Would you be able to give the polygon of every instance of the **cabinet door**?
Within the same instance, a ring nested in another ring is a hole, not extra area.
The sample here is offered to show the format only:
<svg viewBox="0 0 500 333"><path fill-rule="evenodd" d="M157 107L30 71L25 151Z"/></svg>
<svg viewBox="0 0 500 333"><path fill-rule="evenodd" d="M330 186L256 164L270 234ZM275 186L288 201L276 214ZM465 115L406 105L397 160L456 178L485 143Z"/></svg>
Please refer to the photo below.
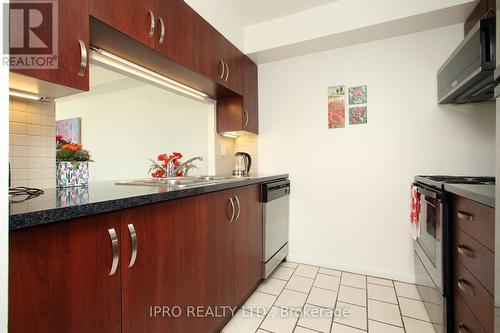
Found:
<svg viewBox="0 0 500 333"><path fill-rule="evenodd" d="M9 257L9 332L48 332L121 332L121 296L119 267L114 275L109 276L113 261L112 245L108 229L114 229L118 238L120 237L120 213L110 213L16 231L10 232Z"/></svg>
<svg viewBox="0 0 500 333"><path fill-rule="evenodd" d="M206 310L219 311L220 317L209 315L198 317L192 317L186 332L197 332L202 333L220 331L223 325L231 315L230 307L234 307L233 278L233 226L230 222L231 210L229 199L232 195L232 191L222 191L209 194L183 199L183 224L184 228L183 235L185 248L182 252L184 280L179 288L183 289L186 305L195 307L199 306ZM225 314L220 312L225 309Z"/></svg>
<svg viewBox="0 0 500 333"><path fill-rule="evenodd" d="M244 55L243 65L244 73L244 85L243 106L244 110L243 127L244 130L253 133L258 134L258 70L257 66L251 59Z"/></svg>
<svg viewBox="0 0 500 333"><path fill-rule="evenodd" d="M182 0L164 0L160 1L156 1L157 25L156 37L156 47L159 52L167 56L171 59L189 68L194 69L196 56L195 47L195 11Z"/></svg>
<svg viewBox="0 0 500 333"><path fill-rule="evenodd" d="M121 229L122 239L122 309L123 332L181 332L183 318L174 316L172 310L182 302L183 285L181 261L182 257L182 229L181 200L130 209L123 212Z"/></svg>
<svg viewBox="0 0 500 333"><path fill-rule="evenodd" d="M240 305L254 290L261 279L262 275L262 266L263 254L262 237L263 230L261 194L260 185L255 185L235 189L234 196L238 199L240 208L239 216L234 223L234 274L235 304Z"/></svg>
<svg viewBox="0 0 500 333"><path fill-rule="evenodd" d="M223 71L226 68L221 64L224 60L219 51L218 45L221 43L221 36L209 23L202 18L199 14L195 13L194 18L195 31L194 38L196 53L196 62L195 67L198 72L218 83L222 84L224 82L223 77Z"/></svg>
<svg viewBox="0 0 500 333"><path fill-rule="evenodd" d="M239 94L243 94L243 55L241 51L225 38L223 36L222 40L221 51L225 59L226 65L226 72L224 85L228 88L235 92Z"/></svg>
<svg viewBox="0 0 500 333"><path fill-rule="evenodd" d="M90 10L90 15L105 23L119 31L137 40L138 41L151 47L155 47L155 33L158 29L157 18L155 11L155 0L89 0Z"/></svg>
<svg viewBox="0 0 500 333"><path fill-rule="evenodd" d="M57 7L58 37L57 41L58 47L58 68L54 69L12 69L13 72L33 77L42 80L82 90L89 91L88 56L84 66L81 65L84 52L89 52L89 23L88 19L89 11L87 2L78 0L66 0L64 1L52 1ZM40 32L36 31L38 36L46 36L52 34L51 27ZM11 9L15 9L20 3L11 3ZM11 48L11 53L15 54L14 48Z"/></svg>

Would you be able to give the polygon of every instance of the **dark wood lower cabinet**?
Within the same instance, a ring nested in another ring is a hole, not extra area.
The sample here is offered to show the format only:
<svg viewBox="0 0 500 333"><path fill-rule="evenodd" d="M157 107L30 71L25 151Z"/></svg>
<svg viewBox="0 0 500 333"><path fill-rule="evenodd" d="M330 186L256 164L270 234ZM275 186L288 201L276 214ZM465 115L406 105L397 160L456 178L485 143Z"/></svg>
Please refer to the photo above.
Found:
<svg viewBox="0 0 500 333"><path fill-rule="evenodd" d="M219 332L230 319L237 306L241 305L257 286L262 275L262 204L260 200L260 185L254 185L150 205L68 221L10 232L9 297L9 332L147 332L204 333ZM114 255L109 229L116 231L116 255ZM119 260L116 272L110 275L114 257Z"/></svg>
<svg viewBox="0 0 500 333"><path fill-rule="evenodd" d="M262 209L260 184L254 186L241 188L234 191L235 198L238 198L240 206L240 216L234 223L234 270L235 274L234 281L234 289L235 305L240 305L248 298L262 278L262 258L263 254L262 237Z"/></svg>
<svg viewBox="0 0 500 333"><path fill-rule="evenodd" d="M231 315L230 308L234 306L234 298L233 283L234 279L233 266L234 259L233 246L233 226L230 222L230 215L228 211L229 201L233 191L229 190L190 198L183 200L183 225L184 229L183 236L184 243L183 258L183 265L184 281L182 285L184 296L183 305L191 308L201 309L201 316L190 316L189 321L190 327L184 332L216 332L220 327ZM225 314L219 311L228 310ZM217 311L217 315L211 314Z"/></svg>
<svg viewBox="0 0 500 333"><path fill-rule="evenodd" d="M9 333L44 332L83 332L121 332L121 275L118 270L114 275L109 276L113 260L111 240L107 229L114 229L119 240L120 234L120 213L110 213L83 218L68 222L58 223L11 232L9 242Z"/></svg>
<svg viewBox="0 0 500 333"><path fill-rule="evenodd" d="M183 225L182 212L182 200L169 202L129 209L122 212L121 236L122 280L122 333L149 332L182 332L183 318L172 315L173 309L182 301L184 284L182 273L183 238L182 229ZM132 241L135 232L137 244L135 247ZM134 249L137 257L133 260Z"/></svg>

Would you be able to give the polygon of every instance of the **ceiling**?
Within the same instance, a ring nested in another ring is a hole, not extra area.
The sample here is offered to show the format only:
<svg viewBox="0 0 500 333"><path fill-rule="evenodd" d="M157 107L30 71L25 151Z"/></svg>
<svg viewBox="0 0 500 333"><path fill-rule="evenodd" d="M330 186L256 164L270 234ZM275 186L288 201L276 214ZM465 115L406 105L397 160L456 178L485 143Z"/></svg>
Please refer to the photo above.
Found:
<svg viewBox="0 0 500 333"><path fill-rule="evenodd" d="M340 0L250 0L219 0L227 10L235 15L244 26L262 22L285 16L337 1Z"/></svg>

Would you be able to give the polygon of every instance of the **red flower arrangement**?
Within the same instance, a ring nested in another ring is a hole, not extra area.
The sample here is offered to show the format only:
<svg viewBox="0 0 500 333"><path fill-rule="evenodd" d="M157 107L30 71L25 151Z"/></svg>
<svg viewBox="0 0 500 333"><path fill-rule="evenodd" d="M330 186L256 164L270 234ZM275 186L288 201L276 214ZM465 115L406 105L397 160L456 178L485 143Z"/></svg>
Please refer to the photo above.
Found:
<svg viewBox="0 0 500 333"><path fill-rule="evenodd" d="M192 163L185 165L182 170L177 170L181 164L182 164L180 160L183 156L181 153L175 152L169 155L165 153L157 156L157 161L150 159L153 163L149 170L150 175L155 178L159 178L175 176L176 177L181 177L185 176L189 169L195 167ZM176 171L174 175L168 175L169 168L172 171Z"/></svg>

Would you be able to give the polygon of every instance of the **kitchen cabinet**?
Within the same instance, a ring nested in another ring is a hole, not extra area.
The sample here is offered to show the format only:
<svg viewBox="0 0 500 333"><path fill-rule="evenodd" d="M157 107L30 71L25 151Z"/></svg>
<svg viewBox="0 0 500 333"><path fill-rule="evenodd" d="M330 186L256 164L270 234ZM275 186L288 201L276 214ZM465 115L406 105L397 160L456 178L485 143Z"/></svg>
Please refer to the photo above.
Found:
<svg viewBox="0 0 500 333"><path fill-rule="evenodd" d="M495 209L461 196L453 195L451 199L451 211L453 242L453 269L452 282L454 298L453 309L455 317L455 330L470 332L494 332L494 281L495 217Z"/></svg>
<svg viewBox="0 0 500 333"><path fill-rule="evenodd" d="M90 15L94 17L119 31L150 47L154 48L156 44L156 39L155 30L158 30L157 24L157 14L155 14L155 0L89 0L90 11Z"/></svg>
<svg viewBox="0 0 500 333"><path fill-rule="evenodd" d="M234 277L233 226L231 222L230 201L232 190L228 190L185 199L183 203L183 221L184 227L183 238L184 244L183 259L184 281L182 285L185 305L204 307L202 311L226 309L226 313L219 317L210 315L200 317L190 318L189 327L185 332L213 332L220 331L231 316L230 307L234 306L234 294L233 283Z"/></svg>
<svg viewBox="0 0 500 333"><path fill-rule="evenodd" d="M57 56L58 68L52 69L43 68L41 69L11 69L11 72L28 76L36 79L53 83L81 90L88 91L89 87L88 55L89 49L89 25L88 20L89 10L87 1L73 0L66 0L53 3L57 6L58 17L57 38L58 51ZM36 30L37 36L49 36L52 34L51 27L42 26L43 31ZM15 8L23 5L18 3L10 3L11 8ZM11 48L11 54L15 54L14 48Z"/></svg>
<svg viewBox="0 0 500 333"><path fill-rule="evenodd" d="M248 298L260 281L262 277L263 239L263 226L262 213L261 190L261 185L256 185L235 189L234 194L238 208L238 215L234 222L234 286L234 291L235 305L241 305Z"/></svg>
<svg viewBox="0 0 500 333"><path fill-rule="evenodd" d="M496 0L480 0L479 2L464 24L464 35L467 35L478 22L481 19L494 16L496 15Z"/></svg>
<svg viewBox="0 0 500 333"><path fill-rule="evenodd" d="M119 211L10 232L9 305L9 332L177 332L196 333L219 332L230 319L235 306L240 306L256 288L262 276L262 204L260 200L260 184L242 187L132 208Z"/></svg>
<svg viewBox="0 0 500 333"><path fill-rule="evenodd" d="M247 56L243 56L243 75L244 88L243 96L234 96L220 99L217 104L217 130L219 133L244 131L256 134L258 134L258 72L257 65L250 60Z"/></svg>
<svg viewBox="0 0 500 333"><path fill-rule="evenodd" d="M196 70L214 81L240 95L243 94L243 54L213 27L200 16L196 13L195 18L195 40L197 52L196 59Z"/></svg>
<svg viewBox="0 0 500 333"><path fill-rule="evenodd" d="M182 274L183 237L182 200L176 200L168 202L145 206L122 211L121 238L122 308L122 332L183 332L182 328L185 323L185 317L181 316L177 317L169 314L173 313L173 308L183 302L183 292L186 287ZM155 313L155 305L162 309L169 309L168 313Z"/></svg>
<svg viewBox="0 0 500 333"><path fill-rule="evenodd" d="M156 36L156 49L161 53L167 56L173 60L191 69L195 69L196 55L195 22L196 12L182 0L164 0L162 1L156 1L156 8L155 12L158 17L158 24Z"/></svg>
<svg viewBox="0 0 500 333"><path fill-rule="evenodd" d="M41 332L121 332L121 278L118 265L116 272L110 275L113 262L113 247L110 233L116 233L115 250L121 233L120 226L120 213L110 213L77 219L73 221L35 227L11 232L9 238L9 333Z"/></svg>

